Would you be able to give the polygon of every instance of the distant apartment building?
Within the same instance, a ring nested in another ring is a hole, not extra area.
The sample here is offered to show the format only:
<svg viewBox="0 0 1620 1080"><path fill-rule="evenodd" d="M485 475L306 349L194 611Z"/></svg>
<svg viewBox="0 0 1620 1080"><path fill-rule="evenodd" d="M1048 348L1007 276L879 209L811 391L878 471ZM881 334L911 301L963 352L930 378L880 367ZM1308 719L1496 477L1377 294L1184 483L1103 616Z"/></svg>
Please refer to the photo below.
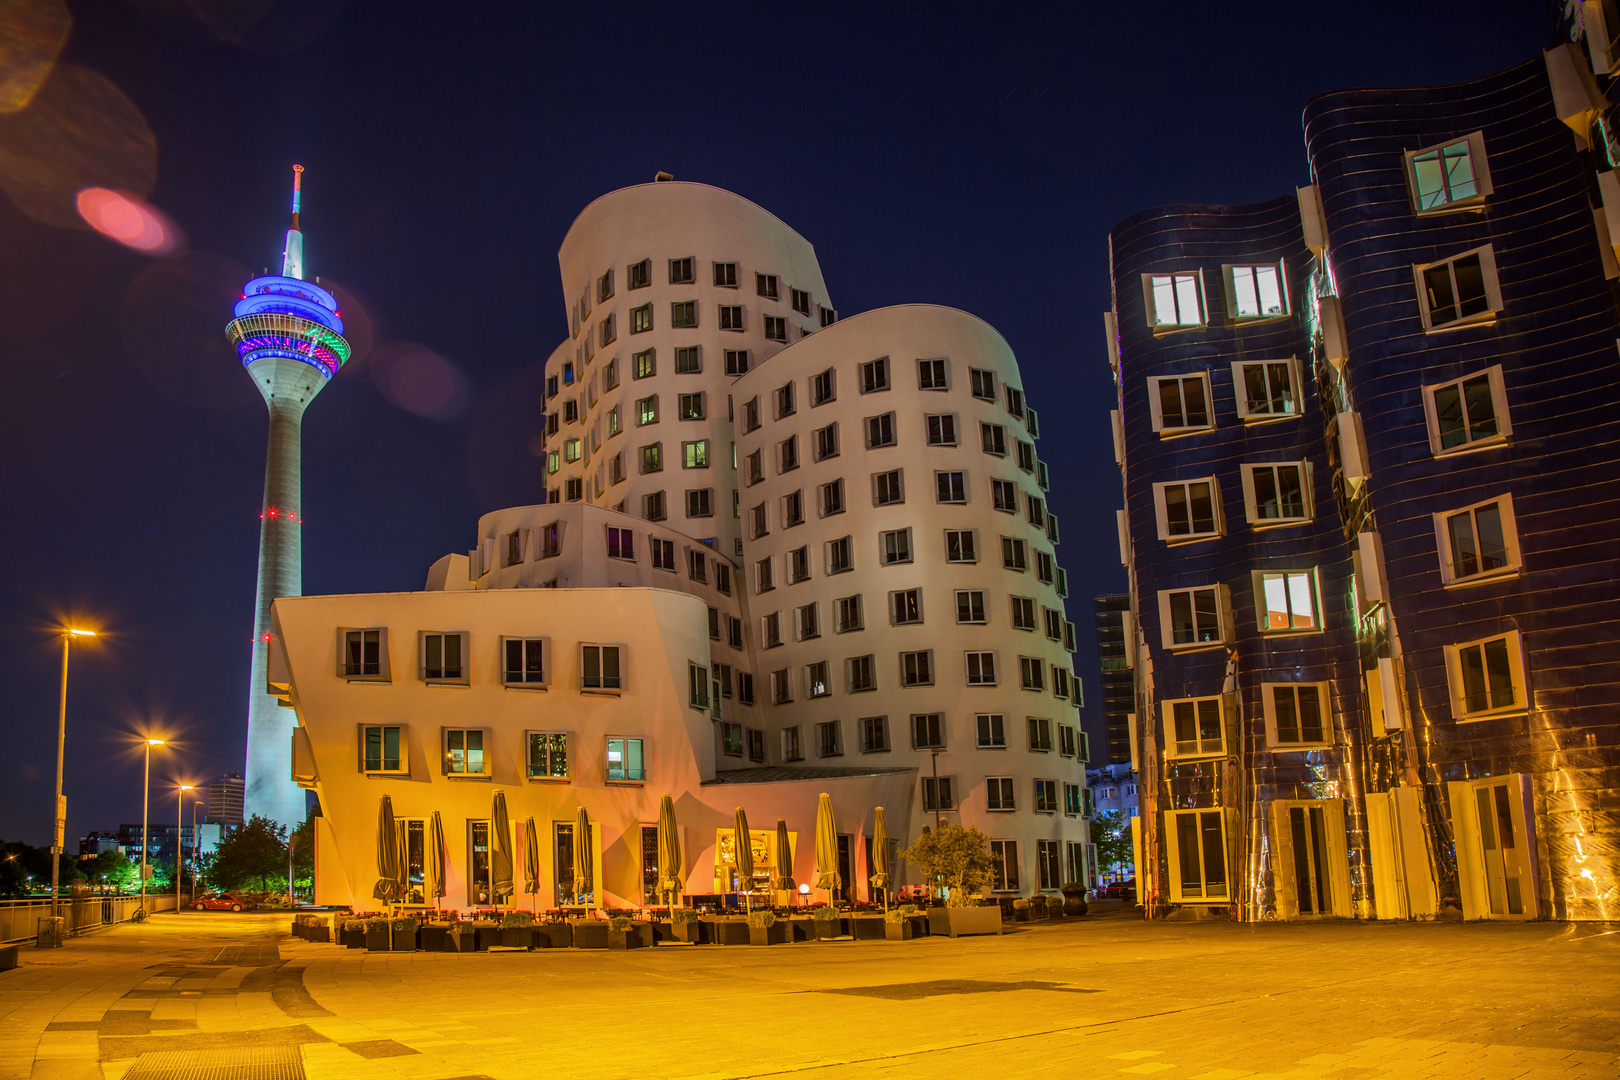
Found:
<svg viewBox="0 0 1620 1080"><path fill-rule="evenodd" d="M207 785L206 794L207 822L229 829L244 824L244 782L240 771L232 771Z"/></svg>
<svg viewBox="0 0 1620 1080"><path fill-rule="evenodd" d="M1141 892L1151 918L1180 905L1224 908L1234 919L1355 918L1611 919L1620 914L1620 860L1609 840L1620 827L1620 673L1612 662L1620 635L1616 479L1620 479L1619 144L1613 129L1612 47L1595 17L1584 40L1494 75L1446 87L1328 92L1305 107L1310 186L1253 207L1170 205L1130 216L1110 234L1114 298L1106 338L1118 394L1114 443L1126 491L1120 533L1133 601L1126 622L1140 791L1137 845Z"/></svg>
<svg viewBox="0 0 1620 1080"><path fill-rule="evenodd" d="M1095 625L1102 692L1102 708L1100 718L1093 709L1090 725L1094 743L1103 748L1096 760L1109 765L1131 762L1131 753L1129 724L1135 701L1134 679L1127 657L1124 627L1131 607L1129 594L1110 594L1094 598Z"/></svg>

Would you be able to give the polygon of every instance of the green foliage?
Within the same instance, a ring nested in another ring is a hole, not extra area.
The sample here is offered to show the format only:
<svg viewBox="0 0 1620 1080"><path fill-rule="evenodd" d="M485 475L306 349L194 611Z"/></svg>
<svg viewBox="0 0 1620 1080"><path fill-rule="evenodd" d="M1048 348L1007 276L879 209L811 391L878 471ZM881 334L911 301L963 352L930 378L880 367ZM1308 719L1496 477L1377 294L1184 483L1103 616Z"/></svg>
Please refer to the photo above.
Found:
<svg viewBox="0 0 1620 1080"><path fill-rule="evenodd" d="M457 920L449 925L448 932L450 934L460 936L465 936L475 934L475 928L471 923Z"/></svg>
<svg viewBox="0 0 1620 1080"><path fill-rule="evenodd" d="M885 922L897 924L906 921L907 915L902 908L893 908L885 913Z"/></svg>
<svg viewBox="0 0 1620 1080"><path fill-rule="evenodd" d="M414 932L419 928L419 924L416 918L409 916L396 917L389 921L389 926L392 931Z"/></svg>
<svg viewBox="0 0 1620 1080"><path fill-rule="evenodd" d="M202 858L204 876L212 888L222 891L278 892L285 893L287 878L287 855L286 828L260 815L254 815L246 824L230 831L220 842L215 852Z"/></svg>
<svg viewBox="0 0 1620 1080"><path fill-rule="evenodd" d="M295 887L298 892L307 896L313 896L314 866L314 819L312 815L297 827L288 838L291 849Z"/></svg>
<svg viewBox="0 0 1620 1080"><path fill-rule="evenodd" d="M674 924L696 924L699 920L699 914L695 909L687 908L676 908L671 913L671 919Z"/></svg>
<svg viewBox="0 0 1620 1080"><path fill-rule="evenodd" d="M88 879L89 884L95 887L105 886L123 892L132 892L139 889L138 865L132 863L123 853L115 851L105 851L80 864Z"/></svg>
<svg viewBox="0 0 1620 1080"><path fill-rule="evenodd" d="M773 911L756 911L747 914L747 923L750 928L761 929L766 929L774 926L777 920Z"/></svg>
<svg viewBox="0 0 1620 1080"><path fill-rule="evenodd" d="M822 904L814 908L811 913L814 920L821 921L830 921L839 918L839 914L836 908L830 905Z"/></svg>
<svg viewBox="0 0 1620 1080"><path fill-rule="evenodd" d="M1126 815L1118 811L1103 811L1096 814L1090 828L1091 837L1097 848L1098 869L1111 869L1117 865L1128 867L1133 863L1133 854L1130 823Z"/></svg>
<svg viewBox="0 0 1620 1080"><path fill-rule="evenodd" d="M1012 905L1015 910L1019 910L1026 911L1030 909L1031 905L1029 900L1021 898L1014 900Z"/></svg>
<svg viewBox="0 0 1620 1080"><path fill-rule="evenodd" d="M532 926L534 921L532 913L527 911L515 910L503 914L500 921L500 928L505 929L524 929Z"/></svg>
<svg viewBox="0 0 1620 1080"><path fill-rule="evenodd" d="M966 828L956 825L942 825L919 837L916 842L901 852L902 857L919 869L926 880L939 883L948 889L947 903L951 906L970 906L972 896L988 884L996 864L989 853L987 837L975 827Z"/></svg>
<svg viewBox="0 0 1620 1080"><path fill-rule="evenodd" d="M634 921L629 917L625 916L614 916L609 922L609 929L613 931L627 931L631 929Z"/></svg>
<svg viewBox="0 0 1620 1080"><path fill-rule="evenodd" d="M907 903L899 906L898 910L904 917L914 917L920 914L920 910L918 906L914 904Z"/></svg>
<svg viewBox="0 0 1620 1080"><path fill-rule="evenodd" d="M342 930L346 932L365 932L367 925L367 920L363 918L351 918L343 920Z"/></svg>
<svg viewBox="0 0 1620 1080"><path fill-rule="evenodd" d="M377 932L384 932L390 930L390 920L385 917L377 916L368 918L364 920L364 928L368 933Z"/></svg>

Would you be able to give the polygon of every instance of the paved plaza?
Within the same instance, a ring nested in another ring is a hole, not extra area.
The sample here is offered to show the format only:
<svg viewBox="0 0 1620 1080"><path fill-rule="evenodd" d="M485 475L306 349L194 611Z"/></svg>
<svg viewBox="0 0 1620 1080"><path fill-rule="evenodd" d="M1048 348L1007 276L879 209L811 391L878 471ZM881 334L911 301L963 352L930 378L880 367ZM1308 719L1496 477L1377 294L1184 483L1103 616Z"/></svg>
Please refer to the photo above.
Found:
<svg viewBox="0 0 1620 1080"><path fill-rule="evenodd" d="M23 947L21 968L0 974L0 1080L259 1080L404 1078L800 1078L992 1076L1162 1077L1166 1080L1375 1080L1382 1077L1571 1078L1620 1077L1620 927L1615 924L1315 924L1144 923L1132 912L1101 904L1093 917L1014 927L1004 937L810 943L763 948L704 947L482 954L371 954L292 939L286 914L172 913L75 940L59 951Z"/></svg>

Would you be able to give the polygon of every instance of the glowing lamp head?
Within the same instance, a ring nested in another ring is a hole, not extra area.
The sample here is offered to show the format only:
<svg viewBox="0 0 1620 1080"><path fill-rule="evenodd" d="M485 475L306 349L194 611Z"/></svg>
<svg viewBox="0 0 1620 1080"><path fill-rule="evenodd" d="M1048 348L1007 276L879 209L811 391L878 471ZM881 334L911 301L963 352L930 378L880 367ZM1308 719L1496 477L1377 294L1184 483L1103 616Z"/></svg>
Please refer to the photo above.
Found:
<svg viewBox="0 0 1620 1080"><path fill-rule="evenodd" d="M89 629L68 627L65 632L70 636L77 637L93 638L97 637L97 632Z"/></svg>
<svg viewBox="0 0 1620 1080"><path fill-rule="evenodd" d="M801 895L808 895L810 891L810 886L807 884L799 884L799 891Z"/></svg>
<svg viewBox="0 0 1620 1080"><path fill-rule="evenodd" d="M149 738L146 743L150 746L159 746L166 745L166 740Z"/></svg>

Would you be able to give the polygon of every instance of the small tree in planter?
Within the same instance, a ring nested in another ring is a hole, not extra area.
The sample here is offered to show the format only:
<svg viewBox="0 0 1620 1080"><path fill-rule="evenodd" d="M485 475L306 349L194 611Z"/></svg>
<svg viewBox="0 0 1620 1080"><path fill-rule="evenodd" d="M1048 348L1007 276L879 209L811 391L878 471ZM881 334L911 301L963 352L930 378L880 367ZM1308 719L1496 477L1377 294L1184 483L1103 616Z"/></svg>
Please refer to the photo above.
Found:
<svg viewBox="0 0 1620 1080"><path fill-rule="evenodd" d="M613 950L622 950L641 947L643 943L639 931L635 928L633 920L627 916L615 916L608 922L607 947Z"/></svg>
<svg viewBox="0 0 1620 1080"><path fill-rule="evenodd" d="M450 951L461 953L468 953L476 951L476 928L469 922L457 921L450 924L446 936Z"/></svg>
<svg viewBox="0 0 1620 1080"><path fill-rule="evenodd" d="M500 921L501 939L503 947L530 949L533 944L533 914L527 911L515 910L503 914Z"/></svg>
<svg viewBox="0 0 1620 1080"><path fill-rule="evenodd" d="M1079 916L1087 914L1088 910L1087 899L1087 889L1084 883L1073 881L1062 883L1061 889L1064 899L1062 910L1065 915L1072 916Z"/></svg>
<svg viewBox="0 0 1620 1080"><path fill-rule="evenodd" d="M364 919L365 939L365 948L369 951L390 951L392 946L390 921L385 917L377 916Z"/></svg>
<svg viewBox="0 0 1620 1080"><path fill-rule="evenodd" d="M751 912L747 917L750 945L769 945L787 941L787 924L779 924L776 915L770 911Z"/></svg>
<svg viewBox="0 0 1620 1080"><path fill-rule="evenodd" d="M885 913L885 938L889 940L911 940L914 934L912 923L906 912L901 908L896 907Z"/></svg>
<svg viewBox="0 0 1620 1080"><path fill-rule="evenodd" d="M702 923L696 910L689 908L676 908L671 911L671 928L675 939L692 944L700 944L705 942Z"/></svg>
<svg viewBox="0 0 1620 1080"><path fill-rule="evenodd" d="M999 907L975 907L972 897L989 883L996 864L988 852L988 838L976 828L945 824L922 836L900 854L911 864L917 867L926 880L947 890L946 908L930 910L931 931L956 936L963 933L1001 933Z"/></svg>
<svg viewBox="0 0 1620 1080"><path fill-rule="evenodd" d="M811 913L817 940L827 940L838 937L841 929L839 912L832 905L822 904L813 909Z"/></svg>
<svg viewBox="0 0 1620 1080"><path fill-rule="evenodd" d="M392 951L415 951L417 947L417 932L420 922L413 916L402 916L391 919L389 922Z"/></svg>
<svg viewBox="0 0 1620 1080"><path fill-rule="evenodd" d="M343 920L341 926L341 942L345 948L356 949L364 949L366 945L366 920L362 918L349 918Z"/></svg>
<svg viewBox="0 0 1620 1080"><path fill-rule="evenodd" d="M1028 922L1031 917L1031 900L1020 898L1013 901L1013 914L1015 922ZM1044 901L1041 908L1044 915Z"/></svg>

